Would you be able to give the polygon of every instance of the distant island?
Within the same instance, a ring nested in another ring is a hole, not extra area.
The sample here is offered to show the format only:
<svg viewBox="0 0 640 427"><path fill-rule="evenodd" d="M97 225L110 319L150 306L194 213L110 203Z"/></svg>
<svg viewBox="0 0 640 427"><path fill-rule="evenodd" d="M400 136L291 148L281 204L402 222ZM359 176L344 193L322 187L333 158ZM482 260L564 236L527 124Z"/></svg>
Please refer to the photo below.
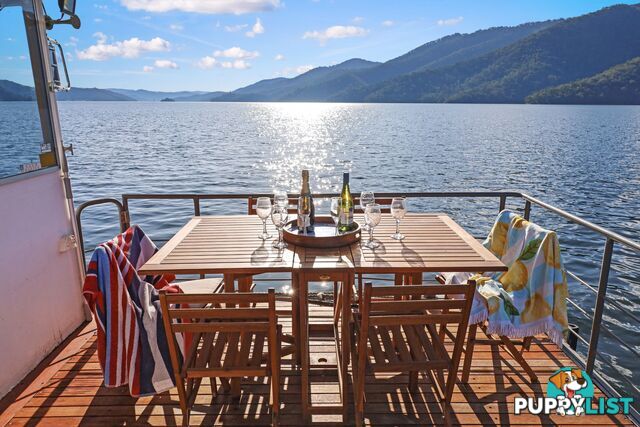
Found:
<svg viewBox="0 0 640 427"><path fill-rule="evenodd" d="M277 78L264 80L230 92L158 92L142 90L73 88L71 92L58 94L58 100L214 102L339 102L388 103L527 103L550 104L640 104L640 4L611 6L592 13L573 18L523 24L515 27L495 27L468 34L454 34L425 44L383 63L354 58L336 65L316 68L293 78ZM33 99L33 89L7 80L0 80L0 101L16 101Z"/></svg>
<svg viewBox="0 0 640 427"><path fill-rule="evenodd" d="M166 97L168 98L165 98L161 99L161 102L174 102L176 101L172 98Z"/></svg>

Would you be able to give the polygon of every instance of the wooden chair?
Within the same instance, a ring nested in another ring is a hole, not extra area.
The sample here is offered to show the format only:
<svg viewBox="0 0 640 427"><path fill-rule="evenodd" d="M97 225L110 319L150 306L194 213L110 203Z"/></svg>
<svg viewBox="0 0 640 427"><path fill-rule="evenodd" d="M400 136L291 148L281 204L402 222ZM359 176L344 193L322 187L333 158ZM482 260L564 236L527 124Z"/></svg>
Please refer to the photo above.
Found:
<svg viewBox="0 0 640 427"><path fill-rule="evenodd" d="M356 425L362 425L364 413L365 387L365 376L367 372L409 372L409 388L411 392L417 391L418 376L419 372L427 372L439 390L436 390L442 403L443 413L447 421L461 356L475 286L461 285L446 287L439 285L415 285L374 287L370 282L364 285L364 294L357 309L353 310L357 346L354 358L354 384ZM458 324L452 355L448 353L438 332L437 324ZM446 291L449 296L455 295L456 299L436 298ZM446 381L444 371L448 371Z"/></svg>
<svg viewBox="0 0 640 427"><path fill-rule="evenodd" d="M244 377L265 376L270 377L271 390L270 397L273 424L277 426L280 406L280 343L282 331L277 319L274 289L269 289L268 294L250 293L195 294L171 294L161 291L160 298L171 361L183 416L183 425L188 425L190 413L203 377L211 378L212 391L216 388L216 378L231 378L239 380ZM178 334L183 334L188 345L183 356L178 345ZM198 308L190 308L194 305L204 305ZM265 354L265 340L268 345Z"/></svg>
<svg viewBox="0 0 640 427"><path fill-rule="evenodd" d="M481 322L483 323L470 325L464 351L465 355L461 380L468 383L475 345L503 346L515 361L522 367L529 377L532 383L538 383L538 378L532 367L527 363L524 353L529 350L533 337L529 336L519 340L514 340L506 336L498 335L497 338L487 332L487 326L486 322ZM440 284L445 284L445 277L437 274L436 279ZM486 338L477 338L477 331L479 327ZM441 326L440 333L442 337L447 333L446 328Z"/></svg>

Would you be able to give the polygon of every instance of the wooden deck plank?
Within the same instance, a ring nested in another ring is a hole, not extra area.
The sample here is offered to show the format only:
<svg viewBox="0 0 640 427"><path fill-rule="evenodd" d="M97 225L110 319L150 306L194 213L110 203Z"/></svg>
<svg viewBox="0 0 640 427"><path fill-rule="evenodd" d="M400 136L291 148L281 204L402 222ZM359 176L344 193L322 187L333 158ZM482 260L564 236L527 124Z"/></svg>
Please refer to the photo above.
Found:
<svg viewBox="0 0 640 427"><path fill-rule="evenodd" d="M176 389L155 396L136 398L129 396L127 387L109 389L102 386L103 381L97 358L95 334L85 341L72 341L66 345L71 350L62 361L58 358L49 365L48 378L30 386L28 395L22 395L21 407L4 419L12 426L32 425L69 427L83 425L180 425L182 419ZM526 374L505 352L482 346L475 352L469 383L456 385L453 395L454 425L631 425L630 419L620 416L585 416L581 417L537 416L529 414L513 415L514 398L518 396L535 397L544 395L546 384L529 384ZM420 375L417 394L408 392L408 374L385 373L368 375L366 384L367 402L365 408L366 425L377 426L443 424L440 405L428 376ZM192 425L269 425L271 419L268 409L269 384L265 378L243 379L240 402L233 402L231 394L217 394L211 389L209 379L204 379L191 416ZM299 425L301 408L300 395L300 372L292 368L289 359L283 362L281 425ZM526 357L542 381L559 367L571 365L570 359L548 340L536 337ZM310 375L314 405L334 405L340 402L337 374L314 368ZM310 345L313 358L330 356L336 351L324 340L311 340ZM328 425L339 425L339 418L327 415L313 415L313 421ZM311 306L312 314L331 314L331 307ZM449 341L444 344L449 351L453 344ZM286 331L290 329L290 322L284 322ZM595 397L603 395L598 389Z"/></svg>

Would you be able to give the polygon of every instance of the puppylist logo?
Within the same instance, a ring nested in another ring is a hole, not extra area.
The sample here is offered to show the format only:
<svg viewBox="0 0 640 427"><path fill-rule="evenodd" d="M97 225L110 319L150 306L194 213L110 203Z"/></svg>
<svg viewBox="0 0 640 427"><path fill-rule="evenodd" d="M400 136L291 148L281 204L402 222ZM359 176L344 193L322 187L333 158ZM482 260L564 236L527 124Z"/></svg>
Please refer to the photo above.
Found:
<svg viewBox="0 0 640 427"><path fill-rule="evenodd" d="M602 415L624 414L628 415L633 401L632 397L609 398L601 397L594 400L594 387L590 376L579 368L562 368L551 375L547 384L547 397L533 398L515 398L514 403L515 414L517 415L525 411L535 415L556 413L563 416Z"/></svg>

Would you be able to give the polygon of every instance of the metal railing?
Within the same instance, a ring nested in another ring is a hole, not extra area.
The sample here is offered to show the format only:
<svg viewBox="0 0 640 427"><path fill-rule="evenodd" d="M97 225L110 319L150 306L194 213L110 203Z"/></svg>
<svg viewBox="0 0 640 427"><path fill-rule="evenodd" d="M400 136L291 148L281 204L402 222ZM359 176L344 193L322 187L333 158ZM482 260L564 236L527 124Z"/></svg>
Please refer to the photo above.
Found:
<svg viewBox="0 0 640 427"><path fill-rule="evenodd" d="M525 219L529 220L534 206L595 233L604 239L603 256L600 264L598 285L593 286L573 272L566 270L566 274L577 283L596 295L595 305L591 314L570 298L566 300L577 312L591 322L591 327L589 341L582 337L576 330L570 329L569 333L573 335L588 348L585 358L565 342L562 349L592 377L595 383L609 396L621 397L621 393L600 374L594 370L598 353L598 346L601 331L639 358L640 353L603 324L603 315L606 303L617 308L620 312L636 322L640 321L638 317L623 306L607 296L607 290L615 246L624 247L640 254L640 243L625 237L524 193L511 191L484 191L482 192L420 192L398 193L376 193L377 197L385 198L404 196L414 199L497 199L497 212L506 208L508 199L517 199L525 204L519 208L522 212ZM201 202L208 200L244 200L248 203L251 198L271 195L254 193L240 194L204 194L183 193L179 194L123 194L121 201L111 198L96 199L80 204L75 212L80 234L79 239L84 255L86 254L82 232L82 213L91 206L110 204L117 206L119 223L122 232L131 225L130 205L133 200L191 200L193 204L193 214L197 216L201 215ZM640 415L636 409L631 407L631 416L635 423L640 423ZM314 194L315 199L326 199L336 195L330 193ZM613 368L612 364L604 359L599 361L606 366ZM626 367L633 372L635 367ZM637 388L629 382L630 386Z"/></svg>

